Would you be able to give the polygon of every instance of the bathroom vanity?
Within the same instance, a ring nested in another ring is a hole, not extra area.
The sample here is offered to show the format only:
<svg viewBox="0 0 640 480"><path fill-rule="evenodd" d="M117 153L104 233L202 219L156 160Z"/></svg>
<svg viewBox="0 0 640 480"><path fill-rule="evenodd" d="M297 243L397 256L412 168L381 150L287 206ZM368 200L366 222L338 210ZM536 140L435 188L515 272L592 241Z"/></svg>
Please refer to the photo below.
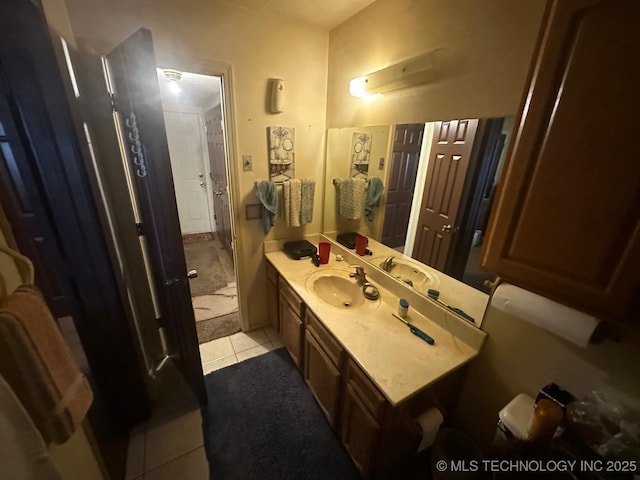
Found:
<svg viewBox="0 0 640 480"><path fill-rule="evenodd" d="M292 260L274 243L265 245L270 318L274 327L280 332L283 342L325 415L364 478L385 478L391 476L397 465L415 453L421 434L415 419L422 411L436 405L445 416L452 413L466 364L478 354L487 336L484 332L375 268L338 244L332 243L329 263L315 267L310 259ZM434 338L435 342L432 346L411 333L408 327L391 314L397 312L398 298L406 298L411 304L407 320ZM380 296L375 300L364 299L356 280L349 276L355 265L364 267L368 281L379 290ZM336 254L343 255L344 261L336 261Z"/></svg>

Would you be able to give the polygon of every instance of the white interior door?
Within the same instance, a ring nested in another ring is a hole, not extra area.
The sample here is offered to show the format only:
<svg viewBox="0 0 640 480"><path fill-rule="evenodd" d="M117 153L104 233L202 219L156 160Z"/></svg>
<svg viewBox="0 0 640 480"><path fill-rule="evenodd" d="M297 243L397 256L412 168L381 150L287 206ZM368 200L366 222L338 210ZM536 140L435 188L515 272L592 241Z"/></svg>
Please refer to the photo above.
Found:
<svg viewBox="0 0 640 480"><path fill-rule="evenodd" d="M196 113L164 111L164 114L175 189L180 223L182 234L209 232L213 231L211 223L207 198L208 183L205 168L202 135L202 128L200 122L200 115Z"/></svg>

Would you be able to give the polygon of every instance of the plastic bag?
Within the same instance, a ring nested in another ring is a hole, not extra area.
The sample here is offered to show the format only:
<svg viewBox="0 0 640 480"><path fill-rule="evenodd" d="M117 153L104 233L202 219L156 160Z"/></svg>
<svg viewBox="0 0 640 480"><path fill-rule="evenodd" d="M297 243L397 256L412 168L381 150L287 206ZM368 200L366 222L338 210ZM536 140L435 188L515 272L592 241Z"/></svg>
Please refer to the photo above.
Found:
<svg viewBox="0 0 640 480"><path fill-rule="evenodd" d="M605 458L625 460L640 460L640 416L637 412L625 407L620 400L605 392L599 391L592 391L584 400L571 402L567 407L566 418L569 426L575 430L593 451Z"/></svg>

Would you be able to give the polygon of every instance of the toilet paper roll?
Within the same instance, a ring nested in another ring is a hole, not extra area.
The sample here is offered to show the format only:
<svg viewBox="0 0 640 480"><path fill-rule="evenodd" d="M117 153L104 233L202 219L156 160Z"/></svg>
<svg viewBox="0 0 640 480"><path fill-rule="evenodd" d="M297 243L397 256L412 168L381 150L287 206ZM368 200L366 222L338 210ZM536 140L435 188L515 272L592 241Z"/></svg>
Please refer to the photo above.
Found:
<svg viewBox="0 0 640 480"><path fill-rule="evenodd" d="M431 446L434 442L441 424L443 421L443 416L440 410L436 407L432 407L419 415L416 420L422 431L422 436L421 441L417 449L417 453L422 451Z"/></svg>
<svg viewBox="0 0 640 480"><path fill-rule="evenodd" d="M492 296L491 305L500 310L520 318L570 341L579 346L586 348L600 321L596 318L555 302L547 298L506 283L501 283L497 288Z"/></svg>

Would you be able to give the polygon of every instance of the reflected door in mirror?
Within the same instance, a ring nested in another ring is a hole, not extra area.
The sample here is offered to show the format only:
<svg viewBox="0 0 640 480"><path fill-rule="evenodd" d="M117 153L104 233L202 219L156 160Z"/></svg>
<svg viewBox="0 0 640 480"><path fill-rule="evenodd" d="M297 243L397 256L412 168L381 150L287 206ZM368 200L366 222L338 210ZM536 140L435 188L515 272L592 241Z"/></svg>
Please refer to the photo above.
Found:
<svg viewBox="0 0 640 480"><path fill-rule="evenodd" d="M408 124L397 125L395 129L393 151L392 153L382 236L382 243L392 248L403 247L405 243L413 198L424 130L424 123Z"/></svg>
<svg viewBox="0 0 640 480"><path fill-rule="evenodd" d="M466 119L437 122L432 143L422 204L421 206L415 245L412 257L439 270L444 269L452 237L457 229L456 222L467 169L478 123L478 119Z"/></svg>

